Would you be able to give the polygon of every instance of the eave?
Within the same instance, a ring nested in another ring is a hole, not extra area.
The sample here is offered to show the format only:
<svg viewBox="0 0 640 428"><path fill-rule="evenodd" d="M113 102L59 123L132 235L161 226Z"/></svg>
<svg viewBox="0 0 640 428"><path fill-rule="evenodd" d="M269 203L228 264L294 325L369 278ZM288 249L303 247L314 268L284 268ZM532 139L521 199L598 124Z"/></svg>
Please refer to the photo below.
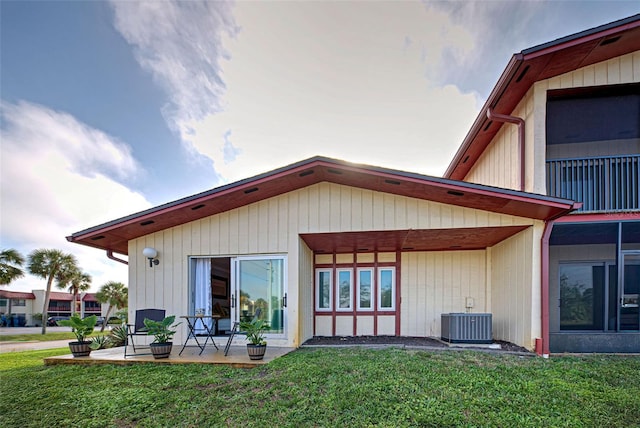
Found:
<svg viewBox="0 0 640 428"><path fill-rule="evenodd" d="M358 188L476 209L534 219L545 220L566 214L576 208L574 201L446 179L364 165L359 165L322 157L314 157L270 172L223 186L77 232L67 237L67 241L122 254L128 254L128 241L156 232L254 203L322 182L334 183Z"/></svg>
<svg viewBox="0 0 640 428"><path fill-rule="evenodd" d="M490 107L494 112L502 114L511 114L516 107L535 82L554 77L587 66L640 50L640 14L530 48L514 55L503 72L444 174L448 178L462 181L504 124L491 121L486 116Z"/></svg>

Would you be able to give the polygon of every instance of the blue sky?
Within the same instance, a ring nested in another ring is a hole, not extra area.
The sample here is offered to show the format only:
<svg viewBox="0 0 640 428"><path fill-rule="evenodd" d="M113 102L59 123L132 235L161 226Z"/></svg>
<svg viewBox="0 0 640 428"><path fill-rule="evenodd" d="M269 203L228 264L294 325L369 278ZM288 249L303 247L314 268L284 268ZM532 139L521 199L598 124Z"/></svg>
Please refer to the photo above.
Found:
<svg viewBox="0 0 640 428"><path fill-rule="evenodd" d="M82 268L94 277L94 289L109 280L127 281L126 266L108 260L103 252L66 243L65 235L156 205L318 155L433 175L441 175L512 54L523 49L640 12L638 2L547 2L197 2L1 1L0 6L0 97L1 177L0 246L28 253L36 248L58 248L76 254ZM28 276L8 287L13 290L43 289L44 281Z"/></svg>

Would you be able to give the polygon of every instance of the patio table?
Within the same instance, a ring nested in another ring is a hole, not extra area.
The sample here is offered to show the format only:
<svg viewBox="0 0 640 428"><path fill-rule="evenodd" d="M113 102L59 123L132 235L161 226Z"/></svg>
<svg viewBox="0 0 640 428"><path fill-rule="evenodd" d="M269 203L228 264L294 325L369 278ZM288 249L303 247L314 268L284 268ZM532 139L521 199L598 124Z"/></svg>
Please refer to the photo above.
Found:
<svg viewBox="0 0 640 428"><path fill-rule="evenodd" d="M187 315L179 317L186 320L188 329L188 335L179 354L180 356L187 346L196 346L200 348L200 352L199 355L201 355L210 339L217 351L219 349L215 343L214 339L214 335L216 323L220 316L221 315ZM205 338L204 343L200 344L196 333L198 320L206 333L204 334ZM188 345L188 341L192 338L195 339L196 345ZM204 320L211 319L212 321L210 328Z"/></svg>

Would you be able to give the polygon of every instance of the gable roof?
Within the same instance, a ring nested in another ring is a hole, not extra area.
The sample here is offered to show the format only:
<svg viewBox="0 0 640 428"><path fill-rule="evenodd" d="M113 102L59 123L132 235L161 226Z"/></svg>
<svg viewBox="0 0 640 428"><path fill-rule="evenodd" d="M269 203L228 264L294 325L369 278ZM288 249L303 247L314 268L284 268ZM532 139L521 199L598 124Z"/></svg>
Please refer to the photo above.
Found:
<svg viewBox="0 0 640 428"><path fill-rule="evenodd" d="M500 114L510 114L535 82L563 74L576 69L640 50L640 13L633 16L526 49L519 53L513 55L478 115L471 128L444 174L446 178L462 180L467 174L503 125L498 122L492 122L486 117L489 108Z"/></svg>
<svg viewBox="0 0 640 428"><path fill-rule="evenodd" d="M371 166L354 164L324 157L314 157L285 167L168 203L77 232L67 237L68 241L127 255L129 240L253 203L322 182L328 182L409 197L535 219L545 220L563 215L578 207L573 201L552 197L492 187Z"/></svg>

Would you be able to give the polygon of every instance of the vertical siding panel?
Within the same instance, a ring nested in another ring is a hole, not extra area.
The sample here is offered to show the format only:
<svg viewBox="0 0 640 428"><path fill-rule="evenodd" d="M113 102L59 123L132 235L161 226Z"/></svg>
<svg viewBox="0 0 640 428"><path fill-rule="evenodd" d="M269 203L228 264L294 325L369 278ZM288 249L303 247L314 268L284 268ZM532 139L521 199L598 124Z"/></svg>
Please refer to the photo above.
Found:
<svg viewBox="0 0 640 428"><path fill-rule="evenodd" d="M220 254L227 254L227 255L231 253L230 248L229 240L230 236L229 219L229 212L226 212L219 214L220 250Z"/></svg>
<svg viewBox="0 0 640 428"><path fill-rule="evenodd" d="M393 195L386 194L382 193L383 207L383 228L387 229L391 229L395 228L395 203L396 201Z"/></svg>
<svg viewBox="0 0 640 428"><path fill-rule="evenodd" d="M598 85L604 85L606 84L608 79L607 76L607 67L606 63L599 63L594 65L595 69L595 84Z"/></svg>
<svg viewBox="0 0 640 428"><path fill-rule="evenodd" d="M249 240L248 248L248 252L254 254L259 252L259 239L255 239L260 235L259 226L259 204L253 203L248 208L248 216L247 223L248 236L245 238Z"/></svg>
<svg viewBox="0 0 640 428"><path fill-rule="evenodd" d="M201 226L200 228L201 223L200 221L196 221L191 223L191 251L192 251L190 255L201 255Z"/></svg>
<svg viewBox="0 0 640 428"><path fill-rule="evenodd" d="M330 207L329 217L330 219L329 230L334 231L340 231L341 219L340 205L341 199L341 190L339 186L335 185L331 185L330 190L330 197L329 195Z"/></svg>
<svg viewBox="0 0 640 428"><path fill-rule="evenodd" d="M629 83L633 82L633 55L626 55L619 58L620 62L620 83Z"/></svg>
<svg viewBox="0 0 640 428"><path fill-rule="evenodd" d="M407 229L407 198L397 196L392 198L394 207L393 218L393 228L398 229Z"/></svg>
<svg viewBox="0 0 640 428"><path fill-rule="evenodd" d="M325 196L330 194L330 188L329 184L325 183L319 183L318 206L319 214L318 223L318 227L320 231L331 231L331 214L332 216L331 198Z"/></svg>
<svg viewBox="0 0 640 428"><path fill-rule="evenodd" d="M595 67L596 66L593 65L586 67L583 69L584 83L583 81L584 86L594 86L596 83L596 72Z"/></svg>
<svg viewBox="0 0 640 428"><path fill-rule="evenodd" d="M281 252L288 250L289 236L289 196L285 194L278 198L277 224L278 224L278 239L274 251ZM293 256L297 258L297 254Z"/></svg>
<svg viewBox="0 0 640 428"><path fill-rule="evenodd" d="M617 58L610 60L606 63L607 69L607 82L610 84L617 84L621 83L620 70L620 60Z"/></svg>
<svg viewBox="0 0 640 428"><path fill-rule="evenodd" d="M309 232L316 232L322 230L324 230L320 221L320 217L323 217L320 215L319 198L319 191L320 185L316 185L309 189Z"/></svg>
<svg viewBox="0 0 640 428"><path fill-rule="evenodd" d="M560 84L561 88L571 88L573 85L573 76L568 73L561 76L560 77Z"/></svg>
<svg viewBox="0 0 640 428"><path fill-rule="evenodd" d="M310 231L309 222L309 212L310 206L309 189L305 188L297 192L297 204L298 214L297 218L298 222L298 229L300 233L305 233Z"/></svg>
<svg viewBox="0 0 640 428"><path fill-rule="evenodd" d="M349 231L353 230L352 221L351 222L352 216L352 188L348 186L341 186L339 190L340 190L340 208L339 212L340 216L340 222L339 231Z"/></svg>
<svg viewBox="0 0 640 428"><path fill-rule="evenodd" d="M266 252L271 252L276 250L278 245L279 230L278 209L278 199L274 198L267 201L267 215L268 219L267 236L267 244L265 248Z"/></svg>
<svg viewBox="0 0 640 428"><path fill-rule="evenodd" d="M268 247L269 235L269 214L268 205L266 201L262 201L257 205L258 213L258 225L257 236L258 248L256 252L261 253L267 252Z"/></svg>
<svg viewBox="0 0 640 428"><path fill-rule="evenodd" d="M374 217L373 196L373 192L369 190L362 190L362 230L372 230L374 227Z"/></svg>
<svg viewBox="0 0 640 428"><path fill-rule="evenodd" d="M246 254L250 252L249 223L249 206L244 206L236 209L237 215L238 227L237 232L238 254Z"/></svg>
<svg viewBox="0 0 640 428"><path fill-rule="evenodd" d="M637 51L632 54L632 57L633 80L635 82L640 82L640 51Z"/></svg>
<svg viewBox="0 0 640 428"><path fill-rule="evenodd" d="M572 83L571 87L575 87L582 86L584 81L584 71L585 70L581 69L576 71L572 73L571 74L572 79Z"/></svg>
<svg viewBox="0 0 640 428"><path fill-rule="evenodd" d="M361 189L352 189L351 196L350 206L351 214L350 223L353 231L358 231L363 230L363 216L362 197L362 193L363 193Z"/></svg>
<svg viewBox="0 0 640 428"><path fill-rule="evenodd" d="M405 228L411 227L414 228L418 228L418 215L419 205L417 199L406 199L406 213L407 211L406 219L406 223Z"/></svg>
<svg viewBox="0 0 640 428"><path fill-rule="evenodd" d="M200 220L201 228L201 233L200 237L201 241L201 254L211 254L211 241L210 243L211 237L211 221L210 217Z"/></svg>
<svg viewBox="0 0 640 428"><path fill-rule="evenodd" d="M375 191L372 195L372 206L373 220L372 229L384 229L384 206L383 195Z"/></svg>
<svg viewBox="0 0 640 428"><path fill-rule="evenodd" d="M187 282L183 279L187 277L186 272L187 268L185 265L187 259L186 252L183 251L182 232L181 228L174 228L170 230L172 245L173 261L171 281L175 284L183 284L186 288ZM180 292L172 294L173 301L179 309L187 310L188 297L187 293L178 293Z"/></svg>

